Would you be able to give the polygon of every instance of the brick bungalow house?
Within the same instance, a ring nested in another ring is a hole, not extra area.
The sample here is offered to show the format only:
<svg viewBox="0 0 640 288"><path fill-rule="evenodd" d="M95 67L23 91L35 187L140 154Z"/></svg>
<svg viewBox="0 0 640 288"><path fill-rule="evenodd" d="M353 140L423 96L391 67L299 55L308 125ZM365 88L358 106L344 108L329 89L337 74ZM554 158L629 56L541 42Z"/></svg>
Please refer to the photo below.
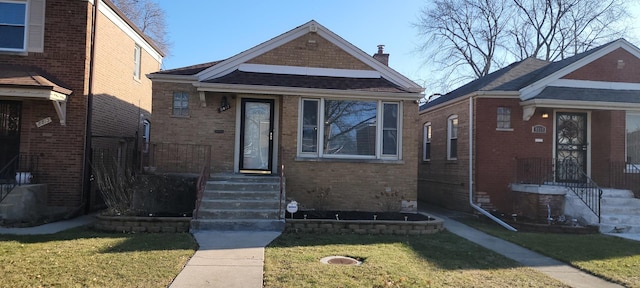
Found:
<svg viewBox="0 0 640 288"><path fill-rule="evenodd" d="M88 209L92 200L89 181L91 148L111 148L122 151L130 150L135 145L137 134L144 137L151 111L151 81L143 75L160 69L163 53L146 37L108 0L73 1L65 0L0 0L0 84L0 169L1 187L0 221L30 221L53 215L68 216Z"/></svg>
<svg viewBox="0 0 640 288"><path fill-rule="evenodd" d="M424 88L388 67L388 56L381 45L373 57L343 39L315 21L309 22L225 60L158 72L149 75L153 83L154 124L151 130L152 142L163 142L212 145L211 171L215 174L279 175L285 166L286 191L288 200L294 199L304 208L314 209L371 210L386 210L385 203L390 202L399 210L401 202L407 210L416 210L419 136L415 128L418 115L417 102Z"/></svg>
<svg viewBox="0 0 640 288"><path fill-rule="evenodd" d="M553 63L535 59L525 59L466 84L444 95L434 97L420 108L420 128L423 137L421 159L419 167L419 199L453 209L467 211L484 210L537 218L557 217L565 213L562 194L540 188L522 190L518 184L565 185L571 183L582 189L589 187L638 189L632 185L639 171L635 165L640 164L639 138L640 116L640 49L625 40L621 39Z"/></svg>

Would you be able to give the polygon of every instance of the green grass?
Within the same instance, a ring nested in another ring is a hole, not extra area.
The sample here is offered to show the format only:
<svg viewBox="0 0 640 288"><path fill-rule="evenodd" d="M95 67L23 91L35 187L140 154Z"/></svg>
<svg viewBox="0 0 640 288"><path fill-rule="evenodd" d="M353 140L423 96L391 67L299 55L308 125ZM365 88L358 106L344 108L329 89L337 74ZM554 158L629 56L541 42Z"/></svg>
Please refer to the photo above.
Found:
<svg viewBox="0 0 640 288"><path fill-rule="evenodd" d="M193 254L197 245L190 234L131 234L103 233L81 228L50 235L25 236L9 235L0 235L0 275L2 275L0 286L5 287L166 287L178 274L186 262Z"/></svg>
<svg viewBox="0 0 640 288"><path fill-rule="evenodd" d="M414 236L401 236L337 235L293 233L281 235L265 249L265 287L451 287L566 287L565 285L534 270L524 267L513 261L454 235L447 231L432 235ZM333 255L349 256L363 259L363 264L359 266L326 265L319 262L321 258Z"/></svg>
<svg viewBox="0 0 640 288"><path fill-rule="evenodd" d="M538 252L545 255L570 264L575 267L606 279L631 287L640 287L640 242L601 234L590 234L584 235L544 233L511 232L491 222L467 218L457 220L490 234Z"/></svg>

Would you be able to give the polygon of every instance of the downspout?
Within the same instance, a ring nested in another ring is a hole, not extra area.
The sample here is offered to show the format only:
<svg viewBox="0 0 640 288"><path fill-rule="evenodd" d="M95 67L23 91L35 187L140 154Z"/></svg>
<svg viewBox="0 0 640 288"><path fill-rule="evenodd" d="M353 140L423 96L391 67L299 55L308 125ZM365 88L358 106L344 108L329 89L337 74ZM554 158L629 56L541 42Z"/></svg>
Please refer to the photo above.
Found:
<svg viewBox="0 0 640 288"><path fill-rule="evenodd" d="M473 203L473 188L474 184L473 179L473 145L474 147L473 138L473 125L474 121L473 106L473 94L469 98L469 162L469 177L468 181L469 185L469 202L470 206L479 212L502 226L508 230L516 232L518 230L496 217L491 214L479 206Z"/></svg>
<svg viewBox="0 0 640 288"><path fill-rule="evenodd" d="M83 174L84 175L83 184L83 191L85 206L85 213L88 214L91 209L90 199L91 193L91 168L90 164L91 158L92 141L91 137L92 129L93 92L94 64L96 31L98 11L98 5L101 0L95 0L92 9L92 18L90 51L88 80L87 107L85 130Z"/></svg>

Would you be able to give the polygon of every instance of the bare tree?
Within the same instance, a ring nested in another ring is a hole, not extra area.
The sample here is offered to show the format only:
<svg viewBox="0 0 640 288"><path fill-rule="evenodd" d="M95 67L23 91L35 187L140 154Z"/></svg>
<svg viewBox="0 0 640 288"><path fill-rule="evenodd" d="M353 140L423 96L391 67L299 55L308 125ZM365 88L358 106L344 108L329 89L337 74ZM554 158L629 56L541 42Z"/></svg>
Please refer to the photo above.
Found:
<svg viewBox="0 0 640 288"><path fill-rule="evenodd" d="M419 34L427 39L420 49L441 65L442 71L446 74L443 80L463 80L468 77L462 74L460 79L456 79L455 72L462 68L466 70L471 69L472 78L477 78L486 75L491 71L494 64L499 64L495 54L504 34L506 23L504 19L509 17L507 7L503 1L499 0L433 0L433 7L422 10L418 23L413 25L419 30Z"/></svg>
<svg viewBox="0 0 640 288"><path fill-rule="evenodd" d="M112 0L115 5L123 12L126 17L130 20L147 36L152 39L157 46L164 52L168 54L170 46L168 39L166 21L166 15L164 10L160 7L158 3L152 0Z"/></svg>
<svg viewBox="0 0 640 288"><path fill-rule="evenodd" d="M627 31L624 24L629 18L626 5L631 2L623 0L513 0L509 1L491 0L432 0L421 12L415 27L425 40L419 49L431 61L435 62L435 69L443 75L438 81L456 85L465 80L481 77L511 62L531 57L554 61L571 56L625 35Z"/></svg>
<svg viewBox="0 0 640 288"><path fill-rule="evenodd" d="M624 19L628 19L629 15L626 11L626 1L620 0L547 0L543 1L527 0L513 0L516 16L510 33L515 39L515 45L511 46L518 51L514 54L521 60L529 56L551 61L562 59L585 51L593 47L623 36L626 32L625 28L620 29L617 25Z"/></svg>

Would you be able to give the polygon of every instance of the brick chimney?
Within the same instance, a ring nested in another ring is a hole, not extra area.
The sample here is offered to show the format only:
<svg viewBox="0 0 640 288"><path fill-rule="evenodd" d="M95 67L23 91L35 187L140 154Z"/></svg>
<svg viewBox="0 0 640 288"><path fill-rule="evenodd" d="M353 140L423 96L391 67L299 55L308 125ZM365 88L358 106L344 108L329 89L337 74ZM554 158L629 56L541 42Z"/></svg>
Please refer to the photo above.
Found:
<svg viewBox="0 0 640 288"><path fill-rule="evenodd" d="M377 45L378 49L378 51L377 53L373 55L373 58L377 60L383 64L387 66L388 66L389 56L389 54L388 53L384 53L384 46L386 45Z"/></svg>

